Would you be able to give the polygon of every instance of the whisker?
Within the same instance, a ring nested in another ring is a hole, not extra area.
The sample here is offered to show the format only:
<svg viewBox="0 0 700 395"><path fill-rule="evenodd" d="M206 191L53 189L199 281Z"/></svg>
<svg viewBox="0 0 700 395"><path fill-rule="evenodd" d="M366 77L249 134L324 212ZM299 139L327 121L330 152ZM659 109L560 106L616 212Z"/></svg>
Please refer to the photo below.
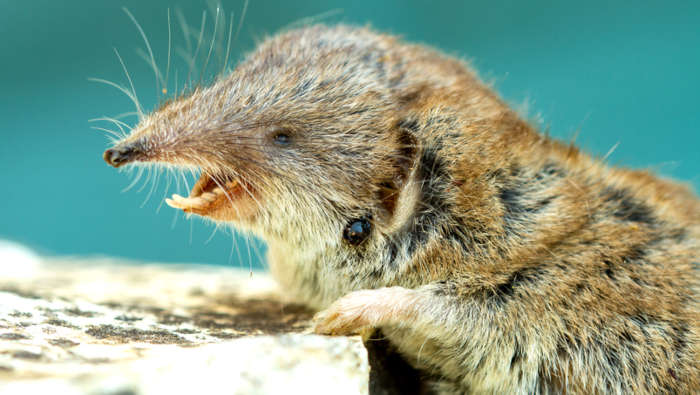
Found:
<svg viewBox="0 0 700 395"><path fill-rule="evenodd" d="M255 253L255 258L256 256L258 262L263 261L263 256L259 248L258 247L257 242L252 242L251 244ZM251 264L251 272L252 270L252 262ZM250 237L250 235L246 235L249 237Z"/></svg>
<svg viewBox="0 0 700 395"><path fill-rule="evenodd" d="M206 239L204 243L205 245L209 243L213 238L215 236L218 229L218 224L215 224L214 228L213 228L212 232L208 238Z"/></svg>
<svg viewBox="0 0 700 395"><path fill-rule="evenodd" d="M246 186L247 185L253 185L245 176L244 174L240 173L237 175L239 176L241 181L240 185L250 198L254 201L257 206L258 210L260 211L264 210L264 207L260 202L254 195ZM259 176L258 179L260 179Z"/></svg>
<svg viewBox="0 0 700 395"><path fill-rule="evenodd" d="M123 59L116 48L113 48L116 55L119 61L123 71L128 81L134 98L136 102L137 111L140 118L144 117L144 113L137 96L133 82L133 81Z"/></svg>
<svg viewBox="0 0 700 395"><path fill-rule="evenodd" d="M151 48L150 43L144 31L139 23L136 19L126 7L122 7L123 10L128 16L132 21L136 27L145 43L147 49L150 56L151 63L154 73L155 80L156 84L156 90L159 95L160 93L160 88L159 84L162 79L162 77L157 66L153 52Z"/></svg>
<svg viewBox="0 0 700 395"><path fill-rule="evenodd" d="M302 189L313 191L313 187L307 186L296 181L290 178L289 176L279 172L279 171L269 168L269 165L252 159L239 156L234 154L230 154L231 159L237 160L243 163L247 163L255 165L276 176L283 179L299 188L304 188Z"/></svg>
<svg viewBox="0 0 700 395"><path fill-rule="evenodd" d="M294 21L282 27L281 31L285 31L299 27L306 26L315 23L320 20L328 18L342 13L345 11L339 8L323 12L316 15L311 16L302 18L296 21Z"/></svg>
<svg viewBox="0 0 700 395"><path fill-rule="evenodd" d="M189 27L186 21L184 14L180 8L176 7L175 9L176 15L180 24L184 37L186 46L186 50L191 53L192 49L190 38Z"/></svg>
<svg viewBox="0 0 700 395"><path fill-rule="evenodd" d="M179 83L178 76L178 71L176 68L175 73L175 90L174 88L175 95L176 97L180 95L180 93L178 87L178 81Z"/></svg>
<svg viewBox="0 0 700 395"><path fill-rule="evenodd" d="M152 176L152 166L146 166L147 174L146 173L146 178L142 186L136 191L140 193L145 188Z"/></svg>
<svg viewBox="0 0 700 395"><path fill-rule="evenodd" d="M167 90L169 81L169 77L171 58L171 38L172 34L171 23L170 8L168 8L167 11L168 36L168 42L167 61L165 79L165 85L163 89L163 94L167 94Z"/></svg>
<svg viewBox="0 0 700 395"><path fill-rule="evenodd" d="M91 129L102 131L107 133L114 137L113 138L111 137L109 138L113 141L111 142L117 141L125 137L124 135L117 132L113 130L105 128L95 126L91 126Z"/></svg>
<svg viewBox="0 0 700 395"><path fill-rule="evenodd" d="M112 123L116 125L120 130L123 135L126 135L127 131L125 129L131 130L131 127L127 124L114 118L105 116L104 116L97 118L89 119L88 122L92 122L107 121Z"/></svg>
<svg viewBox="0 0 700 395"><path fill-rule="evenodd" d="M176 225L178 217L179 217L179 210L173 210L174 214L173 213L173 218L171 221L171 229L174 229Z"/></svg>
<svg viewBox="0 0 700 395"><path fill-rule="evenodd" d="M231 38L233 29L234 21L234 12L231 12L231 16L230 17L228 35L226 47L226 51L225 53L223 66L220 72L222 74L226 72L227 67L230 54L231 44Z"/></svg>
<svg viewBox="0 0 700 395"><path fill-rule="evenodd" d="M243 236L245 241L247 251L249 267L249 271L251 272L252 275L252 257L250 245L250 240L247 234Z"/></svg>
<svg viewBox="0 0 700 395"><path fill-rule="evenodd" d="M216 57L219 66L223 65L223 56L225 40L226 26L227 21L226 18L226 12L220 1L213 1L209 0L208 5L209 11L218 19L220 18L221 27L217 30L216 28L212 38L212 43L215 47L212 54ZM216 73L214 77L219 76Z"/></svg>
<svg viewBox="0 0 700 395"><path fill-rule="evenodd" d="M144 116L137 98L128 90L122 86L114 82L99 78L90 77L88 80L91 81L105 84L114 87L128 96L136 107L139 113L139 116L142 117Z"/></svg>
<svg viewBox="0 0 700 395"><path fill-rule="evenodd" d="M224 195L229 201L236 212L238 217L239 214L240 215L238 208L234 203L233 199L228 192L224 185L214 176L210 177L220 189L221 188L224 194Z"/></svg>
<svg viewBox="0 0 700 395"><path fill-rule="evenodd" d="M231 262L233 255L235 249L236 253L238 260L237 260L239 268L241 267L242 258L240 254L240 248L238 248L237 237L239 236L239 232L233 227L230 227L231 231L232 243L231 249L229 255L229 262Z"/></svg>
<svg viewBox="0 0 700 395"><path fill-rule="evenodd" d="M619 141L614 144L602 158L601 161L605 162L614 152L618 147L620 144L620 142Z"/></svg>
<svg viewBox="0 0 700 395"><path fill-rule="evenodd" d="M207 15L205 10L202 15L202 18L200 31L198 40L196 48L192 57L193 61L193 65L196 60L198 56L199 50L200 49L203 38L204 31L206 24L206 17ZM188 76L187 79L191 87L191 76L193 71L192 67L188 72Z"/></svg>
<svg viewBox="0 0 700 395"><path fill-rule="evenodd" d="M191 191L187 177L183 172L182 174L183 180L185 184L185 187L189 193L190 189ZM191 176L193 171L192 169L191 169L189 169Z"/></svg>
<svg viewBox="0 0 700 395"><path fill-rule="evenodd" d="M116 119L122 119L127 117L134 116L138 117L140 113L136 112L125 112L123 113L117 114L117 115L113 117Z"/></svg>
<svg viewBox="0 0 700 395"><path fill-rule="evenodd" d="M245 19L249 2L249 0L245 0L239 21L234 38L234 42L236 41L239 35L242 26Z"/></svg>
<svg viewBox="0 0 700 395"><path fill-rule="evenodd" d="M137 175L131 183L125 188L120 191L123 193L128 191L136 185L141 178L143 174L145 168L143 167L138 167L138 171Z"/></svg>
<svg viewBox="0 0 700 395"><path fill-rule="evenodd" d="M168 167L166 167L165 172L165 176L167 179L164 195L168 196L169 189L171 185L172 181L171 174L172 169ZM160 199L160 202L156 210L156 213L159 213L165 201L164 199Z"/></svg>
<svg viewBox="0 0 700 395"><path fill-rule="evenodd" d="M145 199L141 205L141 207L144 207L147 202L149 201L155 190L161 173L158 171L154 170L154 176L152 180L151 181L151 187Z"/></svg>
<svg viewBox="0 0 700 395"><path fill-rule="evenodd" d="M190 221L189 224L190 224L189 241L189 245L192 245L193 241L193 227L194 221Z"/></svg>
<svg viewBox="0 0 700 395"><path fill-rule="evenodd" d="M144 205L148 202L157 188L162 172L160 172L157 166L154 170L155 175L152 181L152 185L144 202Z"/></svg>
<svg viewBox="0 0 700 395"><path fill-rule="evenodd" d="M201 72L200 70L200 75L198 84L201 85L204 76L213 50L216 38L219 21L220 7L217 6L216 11L214 25L214 30L213 32L209 50L203 66Z"/></svg>
<svg viewBox="0 0 700 395"><path fill-rule="evenodd" d="M178 6L176 9L176 15L182 30L185 40L186 49L176 48L176 52L184 59L187 64L190 71L194 68L195 64L195 60L192 54L192 46L190 38L191 33L182 11ZM187 87L187 81L183 86L183 91L186 91Z"/></svg>

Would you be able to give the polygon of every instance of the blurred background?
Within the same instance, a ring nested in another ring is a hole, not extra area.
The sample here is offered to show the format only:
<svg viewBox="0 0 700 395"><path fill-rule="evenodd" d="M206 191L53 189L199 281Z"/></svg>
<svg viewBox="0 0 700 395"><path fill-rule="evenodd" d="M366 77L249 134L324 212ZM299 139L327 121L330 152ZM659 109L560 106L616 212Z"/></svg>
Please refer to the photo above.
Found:
<svg viewBox="0 0 700 395"><path fill-rule="evenodd" d="M128 191L122 192L136 176L107 167L100 156L109 143L105 134L90 127L117 128L112 124L87 120L135 111L127 96L106 85L88 81L88 77L102 78L129 86L113 48L122 55L143 106L151 110L161 100L140 32L121 7L126 7L140 23L151 44L156 61L164 74L168 51L168 8L170 16L172 50L168 92L183 86L193 54L205 11L204 43L195 62L200 67L214 31L216 8L206 1L132 0L88 2L81 0L14 2L2 0L0 18L0 201L0 238L15 241L49 255L107 255L147 261L188 262L259 267L264 244L246 240L196 218L187 219L162 203L166 185L165 178L144 184L145 176ZM700 6L699 2L551 1L406 1L252 0L231 51L231 66L260 39L290 25L308 22L367 24L470 60L479 73L507 100L559 139L575 139L587 151L602 156L616 147L608 159L612 164L652 169L660 174L690 183L697 192L700 186L700 114L698 103L700 88ZM221 68L230 12L234 12L233 36L244 7L244 0L222 1L216 45L204 81ZM120 119L131 125L136 119L128 116Z"/></svg>

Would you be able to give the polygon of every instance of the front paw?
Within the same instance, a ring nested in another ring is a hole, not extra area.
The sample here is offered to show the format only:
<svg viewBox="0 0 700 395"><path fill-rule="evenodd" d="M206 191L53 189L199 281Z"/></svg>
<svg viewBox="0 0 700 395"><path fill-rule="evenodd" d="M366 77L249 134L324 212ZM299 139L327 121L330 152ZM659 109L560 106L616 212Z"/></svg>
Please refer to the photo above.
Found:
<svg viewBox="0 0 700 395"><path fill-rule="evenodd" d="M369 327L377 327L388 324L396 320L401 320L406 312L404 306L408 304L413 291L399 287L391 287L372 290L363 290L352 292L340 298L327 309L316 314L314 318L314 332L318 334L341 335L358 334L361 329Z"/></svg>

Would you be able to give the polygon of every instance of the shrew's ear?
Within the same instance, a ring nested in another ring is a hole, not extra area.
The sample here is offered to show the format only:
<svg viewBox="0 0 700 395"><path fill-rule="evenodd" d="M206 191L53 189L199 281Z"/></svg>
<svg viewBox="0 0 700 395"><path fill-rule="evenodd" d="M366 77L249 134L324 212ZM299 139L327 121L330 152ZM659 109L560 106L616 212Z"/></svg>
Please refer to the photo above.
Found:
<svg viewBox="0 0 700 395"><path fill-rule="evenodd" d="M380 184L379 195L382 207L385 211L385 215L389 218L394 216L399 195L414 167L416 163L417 154L419 150L418 141L415 135L417 124L415 120L403 120L397 123L395 133L397 146L391 159L393 162L391 175Z"/></svg>

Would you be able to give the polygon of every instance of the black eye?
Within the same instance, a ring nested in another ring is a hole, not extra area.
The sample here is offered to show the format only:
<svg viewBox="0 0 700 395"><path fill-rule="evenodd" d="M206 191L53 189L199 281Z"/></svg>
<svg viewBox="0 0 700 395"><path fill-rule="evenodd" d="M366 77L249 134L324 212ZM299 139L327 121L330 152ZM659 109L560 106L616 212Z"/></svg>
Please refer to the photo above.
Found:
<svg viewBox="0 0 700 395"><path fill-rule="evenodd" d="M286 146L290 144L291 144L292 140L291 134L289 131L285 130L278 130L274 132L273 136L273 140L275 144L282 146Z"/></svg>
<svg viewBox="0 0 700 395"><path fill-rule="evenodd" d="M343 237L346 241L352 245L358 245L362 243L369 236L371 229L371 224L368 219L363 218L361 219L352 220L345 228L343 233Z"/></svg>

